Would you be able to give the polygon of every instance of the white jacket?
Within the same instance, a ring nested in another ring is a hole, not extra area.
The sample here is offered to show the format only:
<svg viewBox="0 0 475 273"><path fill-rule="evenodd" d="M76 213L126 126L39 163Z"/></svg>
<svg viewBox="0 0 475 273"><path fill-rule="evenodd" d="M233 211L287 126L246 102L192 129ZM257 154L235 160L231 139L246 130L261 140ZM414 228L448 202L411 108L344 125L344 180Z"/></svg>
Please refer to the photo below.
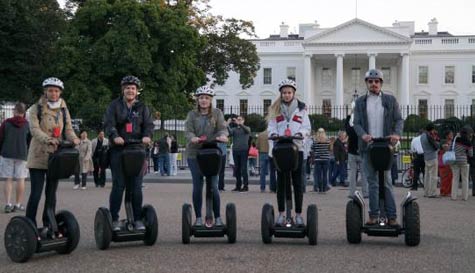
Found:
<svg viewBox="0 0 475 273"><path fill-rule="evenodd" d="M283 114L276 117L269 121L268 126L268 130L269 136L276 134L280 136L285 135L285 131L288 127L290 130L292 135L299 133L304 137L304 140L294 140L294 142L298 147L300 151L304 152L303 142L310 134L311 130L311 126L306 107L304 103L298 100L298 106L292 115L291 121L287 121Z"/></svg>

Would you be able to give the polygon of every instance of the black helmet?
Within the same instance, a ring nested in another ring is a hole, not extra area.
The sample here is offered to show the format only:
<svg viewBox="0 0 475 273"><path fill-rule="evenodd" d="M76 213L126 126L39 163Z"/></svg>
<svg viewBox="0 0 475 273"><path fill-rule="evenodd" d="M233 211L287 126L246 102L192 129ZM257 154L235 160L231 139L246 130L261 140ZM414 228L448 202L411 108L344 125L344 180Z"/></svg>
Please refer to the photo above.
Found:
<svg viewBox="0 0 475 273"><path fill-rule="evenodd" d="M129 84L133 84L137 86L137 88L140 88L141 84L140 80L137 77L130 75L123 77L121 81L121 86L127 85Z"/></svg>
<svg viewBox="0 0 475 273"><path fill-rule="evenodd" d="M365 75L365 81L367 81L369 79L380 79L381 82L383 82L383 73L380 71L376 69L371 69L367 71Z"/></svg>

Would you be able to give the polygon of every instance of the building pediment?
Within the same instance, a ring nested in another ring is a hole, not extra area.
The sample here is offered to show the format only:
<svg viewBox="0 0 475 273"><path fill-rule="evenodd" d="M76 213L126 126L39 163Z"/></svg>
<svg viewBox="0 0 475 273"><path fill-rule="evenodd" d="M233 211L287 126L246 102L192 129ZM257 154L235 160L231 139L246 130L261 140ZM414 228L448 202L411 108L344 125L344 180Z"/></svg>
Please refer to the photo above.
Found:
<svg viewBox="0 0 475 273"><path fill-rule="evenodd" d="M443 91L441 94L441 96L447 96L451 97L453 96L457 96L459 95L458 92L451 90L446 90L448 91Z"/></svg>
<svg viewBox="0 0 475 273"><path fill-rule="evenodd" d="M248 97L250 94L249 93L245 91L242 91L238 93L237 92L236 96L243 97Z"/></svg>
<svg viewBox="0 0 475 273"><path fill-rule="evenodd" d="M420 91L416 93L415 92L414 96L423 97L428 97L432 94L427 91Z"/></svg>
<svg viewBox="0 0 475 273"><path fill-rule="evenodd" d="M259 95L263 97L275 97L276 95L277 94L269 90L266 90L259 93Z"/></svg>
<svg viewBox="0 0 475 273"><path fill-rule="evenodd" d="M409 44L413 41L411 38L387 29L380 27L359 19L354 19L347 22L317 34L308 38L303 42L304 46L334 44Z"/></svg>
<svg viewBox="0 0 475 273"><path fill-rule="evenodd" d="M215 94L215 96L220 96L218 97L227 96L226 92L224 91L218 90L220 91L216 91Z"/></svg>

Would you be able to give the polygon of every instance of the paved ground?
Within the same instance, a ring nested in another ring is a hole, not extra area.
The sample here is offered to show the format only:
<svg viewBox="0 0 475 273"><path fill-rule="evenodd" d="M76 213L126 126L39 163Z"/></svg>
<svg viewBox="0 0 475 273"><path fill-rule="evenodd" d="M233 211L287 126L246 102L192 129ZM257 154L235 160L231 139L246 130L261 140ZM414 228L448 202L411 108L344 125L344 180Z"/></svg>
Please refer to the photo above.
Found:
<svg viewBox="0 0 475 273"><path fill-rule="evenodd" d="M264 202L271 202L276 207L276 195L269 193L260 193L257 185L252 185L250 193L232 193L228 191L222 194L222 212L226 202L235 202L238 215L238 231L237 244L228 245L225 238L201 239L192 238L192 244L186 245L181 244L181 207L184 202L191 202L191 183L176 183L188 181L183 175L180 179L147 178L147 182L164 182L146 184L144 200L156 208L159 218L159 240L155 246L147 247L139 242L115 244L107 251L96 250L93 233L93 220L96 209L108 203L110 184L103 189L90 187L84 191L73 191L71 183L61 183L58 194L58 207L72 211L78 219L81 229L81 239L78 247L72 254L63 256L52 253L36 254L27 264L16 264L10 261L3 246L3 235L6 224L12 215L0 213L0 272L187 272L408 272L475 272L475 212L475 198L471 197L468 201L452 201L448 199L420 199L422 239L418 247L405 247L403 237L395 238L368 237L364 234L362 243L358 245L349 245L346 240L344 217L347 191L343 188L334 188L327 194L305 193L304 204L317 203L319 210L319 234L317 246L309 246L306 239L275 239L272 245L263 245L260 233L260 213ZM396 200L401 200L405 190L396 188Z"/></svg>

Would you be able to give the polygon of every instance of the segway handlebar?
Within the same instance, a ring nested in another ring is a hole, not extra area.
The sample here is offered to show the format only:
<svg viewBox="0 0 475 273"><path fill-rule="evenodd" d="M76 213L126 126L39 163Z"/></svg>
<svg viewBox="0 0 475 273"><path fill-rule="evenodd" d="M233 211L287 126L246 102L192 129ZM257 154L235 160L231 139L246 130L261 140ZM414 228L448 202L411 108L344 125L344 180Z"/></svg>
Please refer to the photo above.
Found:
<svg viewBox="0 0 475 273"><path fill-rule="evenodd" d="M305 138L302 136L295 136L297 135L291 136L280 136L276 135L278 136L273 135L268 138L270 140L276 141L283 140L302 140Z"/></svg>
<svg viewBox="0 0 475 273"><path fill-rule="evenodd" d="M372 138L370 143L373 142L378 143L385 142L389 142L391 139L392 138L388 136L386 137L382 137Z"/></svg>
<svg viewBox="0 0 475 273"><path fill-rule="evenodd" d="M143 143L142 139L124 139L124 146L130 145L143 144Z"/></svg>

